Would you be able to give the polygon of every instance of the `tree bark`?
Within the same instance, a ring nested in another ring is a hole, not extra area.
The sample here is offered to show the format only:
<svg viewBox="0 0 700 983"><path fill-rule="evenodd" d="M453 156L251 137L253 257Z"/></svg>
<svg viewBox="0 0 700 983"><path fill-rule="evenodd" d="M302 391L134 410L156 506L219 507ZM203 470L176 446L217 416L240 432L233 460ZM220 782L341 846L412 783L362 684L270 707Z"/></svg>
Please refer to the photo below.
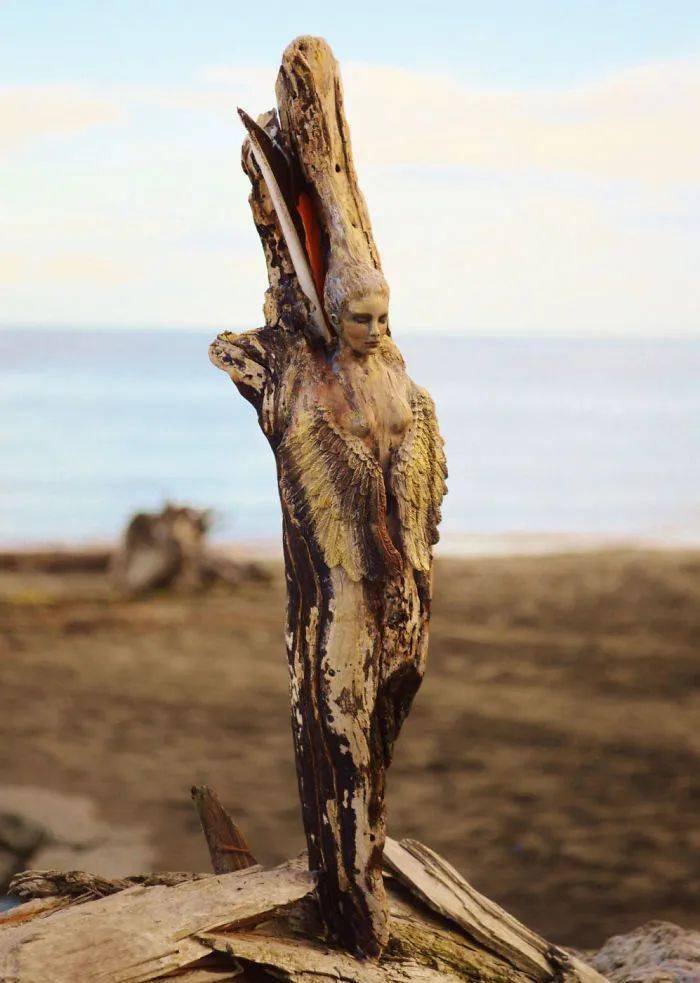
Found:
<svg viewBox="0 0 700 983"><path fill-rule="evenodd" d="M329 929L352 952L376 957L388 939L388 910L381 870L385 831L384 781L396 739L424 674L431 593L431 547L435 540L445 476L444 456L430 397L407 377L401 355L387 333L358 385L340 369L341 328L329 313L332 302L340 309L362 278L382 283L379 256L354 167L337 65L325 41L303 37L292 43L284 54L277 87L280 117L269 111L257 120L276 146L284 151L314 207L325 261L327 314L335 335L327 346L309 329L307 309L268 190L247 140L243 149L243 166L252 183L251 209L265 252L269 281L264 308L267 326L244 334L222 333L209 349L213 363L227 372L243 396L253 405L277 460L287 588L287 646L291 685L292 723L300 796L311 870L317 870L321 911ZM390 454L381 457L380 444L384 432L394 441ZM408 416L404 422L393 422L400 406ZM356 407L370 406L364 417Z"/></svg>

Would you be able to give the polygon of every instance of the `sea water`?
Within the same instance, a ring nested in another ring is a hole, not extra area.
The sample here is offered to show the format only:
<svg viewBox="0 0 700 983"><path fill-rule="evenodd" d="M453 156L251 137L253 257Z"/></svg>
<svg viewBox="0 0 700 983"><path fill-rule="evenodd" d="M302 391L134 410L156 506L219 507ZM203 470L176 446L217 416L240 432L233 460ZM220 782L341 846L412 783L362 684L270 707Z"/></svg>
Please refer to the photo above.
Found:
<svg viewBox="0 0 700 983"><path fill-rule="evenodd" d="M450 474L442 531L446 542L475 534L483 536L569 534L598 537L652 537L683 542L700 536L700 340L489 338L396 332L410 375L433 394L446 444ZM273 457L251 408L206 357L211 331L43 330L0 331L0 545L113 540L132 511L158 508L166 499L214 509L217 539L279 540L280 518Z"/></svg>

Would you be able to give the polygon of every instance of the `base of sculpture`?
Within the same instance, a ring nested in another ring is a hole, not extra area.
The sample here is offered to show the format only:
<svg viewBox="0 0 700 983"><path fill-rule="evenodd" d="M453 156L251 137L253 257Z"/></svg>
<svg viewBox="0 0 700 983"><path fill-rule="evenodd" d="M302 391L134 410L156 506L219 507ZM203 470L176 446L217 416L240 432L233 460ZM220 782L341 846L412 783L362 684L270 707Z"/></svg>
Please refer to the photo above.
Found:
<svg viewBox="0 0 700 983"><path fill-rule="evenodd" d="M203 787L192 790L215 870L232 857L229 874L164 873L111 880L77 871L29 871L15 878L13 889L25 903L0 915L0 979L19 983L118 983L181 979L191 983L259 982L268 979L331 981L345 980L367 983L452 983L475 978L484 983L554 983L605 983L602 977L587 965L545 941L474 890L440 856L415 841L387 841L385 856L389 938L385 955L378 961L361 961L328 943L315 894L316 876L307 870L305 856L266 871L256 864L244 836L211 791Z"/></svg>

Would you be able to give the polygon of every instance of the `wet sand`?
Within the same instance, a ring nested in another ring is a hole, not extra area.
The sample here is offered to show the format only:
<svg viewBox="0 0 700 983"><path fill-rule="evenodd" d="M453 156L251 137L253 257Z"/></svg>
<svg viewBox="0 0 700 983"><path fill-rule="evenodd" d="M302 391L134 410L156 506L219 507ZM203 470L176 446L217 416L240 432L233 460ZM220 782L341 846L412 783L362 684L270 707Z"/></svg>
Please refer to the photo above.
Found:
<svg viewBox="0 0 700 983"><path fill-rule="evenodd" d="M438 561L429 672L397 748L388 788L390 833L422 839L450 859L473 884L554 941L588 947L653 917L698 927L698 807L700 803L700 552L626 552ZM0 785L33 785L93 799L103 820L113 825L145 824L151 833L158 869L207 869L207 856L188 791L193 782L213 785L241 824L261 862L271 863L303 849L288 717L286 663L282 639L284 583L277 564L273 582L185 597L166 593L144 601L119 601L102 574L0 572Z"/></svg>

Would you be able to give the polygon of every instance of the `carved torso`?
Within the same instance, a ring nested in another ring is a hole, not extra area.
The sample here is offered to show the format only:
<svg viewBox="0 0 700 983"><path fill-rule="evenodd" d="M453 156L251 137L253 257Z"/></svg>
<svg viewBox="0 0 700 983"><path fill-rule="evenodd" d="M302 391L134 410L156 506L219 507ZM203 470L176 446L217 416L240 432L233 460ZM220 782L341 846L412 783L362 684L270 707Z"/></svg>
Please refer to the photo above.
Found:
<svg viewBox="0 0 700 983"><path fill-rule="evenodd" d="M223 333L211 347L211 359L234 378L241 391L258 407L261 423L279 461L281 489L289 508L315 536L329 568L342 567L352 580L375 579L405 566L426 572L430 569L446 478L445 457L431 398L406 375L402 357L389 338L385 338L377 352L365 360L335 359L332 354L312 349L302 335L270 329L238 335Z"/></svg>
<svg viewBox="0 0 700 983"><path fill-rule="evenodd" d="M328 407L336 424L340 430L360 439L379 463L388 482L393 450L402 442L412 422L411 402L415 386L406 374L402 358L390 339L386 338L378 352L361 360L351 353L342 354L332 358L323 376L323 382L319 389L319 400Z"/></svg>

